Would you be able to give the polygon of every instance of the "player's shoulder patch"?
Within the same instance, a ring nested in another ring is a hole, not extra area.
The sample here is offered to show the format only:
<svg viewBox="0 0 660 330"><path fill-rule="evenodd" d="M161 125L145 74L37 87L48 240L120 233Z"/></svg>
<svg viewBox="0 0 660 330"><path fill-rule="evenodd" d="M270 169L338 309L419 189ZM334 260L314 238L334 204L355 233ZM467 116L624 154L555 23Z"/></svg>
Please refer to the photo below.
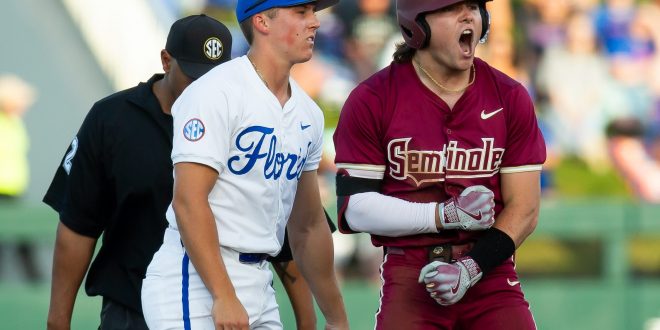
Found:
<svg viewBox="0 0 660 330"><path fill-rule="evenodd" d="M205 132L205 126L201 119L194 118L187 121L183 128L183 134L186 139L192 142L199 141L204 136Z"/></svg>

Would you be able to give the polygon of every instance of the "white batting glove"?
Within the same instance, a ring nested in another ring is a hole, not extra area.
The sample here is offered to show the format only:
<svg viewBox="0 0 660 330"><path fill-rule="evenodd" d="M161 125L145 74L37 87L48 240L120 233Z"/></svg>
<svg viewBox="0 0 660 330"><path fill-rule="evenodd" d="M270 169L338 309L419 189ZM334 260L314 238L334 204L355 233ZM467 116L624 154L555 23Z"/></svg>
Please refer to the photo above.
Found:
<svg viewBox="0 0 660 330"><path fill-rule="evenodd" d="M480 280L483 274L476 262L471 257L463 257L450 264L439 261L434 261L423 267L420 273L418 283L425 283L426 289L437 303L444 306L452 305L459 301L465 294L470 287Z"/></svg>
<svg viewBox="0 0 660 330"><path fill-rule="evenodd" d="M481 185L467 187L458 197L453 197L445 202L439 204L438 210L442 229L482 230L490 228L494 223L495 219L494 216L495 210L494 193L489 189Z"/></svg>

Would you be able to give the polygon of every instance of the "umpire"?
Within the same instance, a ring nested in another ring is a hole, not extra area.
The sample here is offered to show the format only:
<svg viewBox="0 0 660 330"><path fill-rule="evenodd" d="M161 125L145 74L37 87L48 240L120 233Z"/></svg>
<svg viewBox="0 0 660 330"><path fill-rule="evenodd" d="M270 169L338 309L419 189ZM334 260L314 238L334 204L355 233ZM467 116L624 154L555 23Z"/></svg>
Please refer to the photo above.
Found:
<svg viewBox="0 0 660 330"><path fill-rule="evenodd" d="M60 213L53 260L51 297L48 318L48 329L69 329L77 292L86 273L85 291L90 296L103 296L99 329L147 329L142 312L140 292L147 265L162 242L164 229L168 226L164 215L172 198L173 168L170 156L172 148L173 125L170 111L175 100L190 83L217 65L230 59L232 38L226 26L214 19L204 15L194 15L176 21L170 29L166 46L160 54L164 74L155 74L147 82L109 96L94 104L66 152L43 201ZM96 243L102 233L104 238L98 254L87 271L95 249Z"/></svg>

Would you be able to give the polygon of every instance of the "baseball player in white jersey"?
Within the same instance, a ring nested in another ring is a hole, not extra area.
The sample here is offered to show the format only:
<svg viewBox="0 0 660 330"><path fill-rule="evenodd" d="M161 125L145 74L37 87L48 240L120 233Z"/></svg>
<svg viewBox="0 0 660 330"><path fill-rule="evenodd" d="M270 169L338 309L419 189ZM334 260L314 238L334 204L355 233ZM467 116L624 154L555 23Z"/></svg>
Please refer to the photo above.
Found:
<svg viewBox="0 0 660 330"><path fill-rule="evenodd" d="M319 108L289 76L291 65L311 59L315 32L320 26L314 12L334 4L338 1L283 0L239 0L236 11L251 48L249 54L218 66L188 87L173 106L174 136L172 158L175 168L174 198L167 212L169 227L166 231L163 244L152 260L143 283L142 298L147 325L154 329L282 329L272 284L272 276L265 257L277 255L282 245L287 221L293 255L317 300L329 328L349 328L333 268L332 241L320 201L316 173L322 151L323 116Z"/></svg>

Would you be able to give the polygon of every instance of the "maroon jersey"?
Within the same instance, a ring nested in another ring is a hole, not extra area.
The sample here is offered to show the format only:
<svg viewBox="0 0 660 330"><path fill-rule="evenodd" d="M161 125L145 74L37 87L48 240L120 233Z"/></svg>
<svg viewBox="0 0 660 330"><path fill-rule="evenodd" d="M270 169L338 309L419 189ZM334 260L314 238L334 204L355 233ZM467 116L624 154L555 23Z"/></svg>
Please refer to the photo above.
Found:
<svg viewBox="0 0 660 330"><path fill-rule="evenodd" d="M334 137L337 167L348 172L352 176L383 179L380 193L413 202L442 202L461 193L466 186L483 185L494 191L497 216L503 207L500 185L500 173L540 171L546 156L545 144L537 124L532 101L522 85L479 59L475 58L476 79L464 93L452 109L420 81L411 63L393 63L357 86L345 102ZM449 242L460 243L474 238L481 232L453 230L447 230L440 233L398 237L371 236L375 246L422 246ZM339 224L346 231L346 224Z"/></svg>

